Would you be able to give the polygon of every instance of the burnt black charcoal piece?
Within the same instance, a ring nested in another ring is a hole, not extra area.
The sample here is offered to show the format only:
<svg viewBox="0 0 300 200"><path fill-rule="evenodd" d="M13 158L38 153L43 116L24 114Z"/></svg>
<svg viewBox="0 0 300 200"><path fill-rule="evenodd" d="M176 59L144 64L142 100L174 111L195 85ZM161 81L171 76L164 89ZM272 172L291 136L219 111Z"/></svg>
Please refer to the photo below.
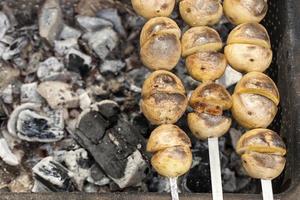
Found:
<svg viewBox="0 0 300 200"><path fill-rule="evenodd" d="M116 121L117 118L119 113L120 113L120 109L117 103L113 101L109 100L105 100L97 104L98 109L102 116L103 116L111 121Z"/></svg>
<svg viewBox="0 0 300 200"><path fill-rule="evenodd" d="M84 77L89 73L90 69L90 68L86 63L85 65L85 60L78 55L74 54L70 54L69 57L69 59L67 67L70 70L78 73L83 77Z"/></svg>
<svg viewBox="0 0 300 200"><path fill-rule="evenodd" d="M209 165L206 163L200 163L200 164L191 169L186 177L186 187L192 192L202 193L206 193L211 192L211 188L210 171Z"/></svg>
<svg viewBox="0 0 300 200"><path fill-rule="evenodd" d="M53 157L46 157L38 163L33 167L33 175L36 180L40 183L42 184L51 191L59 192L68 191L70 192L75 190L75 187L70 176L70 172L63 166L59 163L54 160Z"/></svg>
<svg viewBox="0 0 300 200"><path fill-rule="evenodd" d="M99 112L95 111L91 111L82 116L79 123L78 128L82 133L86 133L85 135L92 143L97 144L103 136L105 132L105 131L109 126L109 122L105 119L102 116Z"/></svg>

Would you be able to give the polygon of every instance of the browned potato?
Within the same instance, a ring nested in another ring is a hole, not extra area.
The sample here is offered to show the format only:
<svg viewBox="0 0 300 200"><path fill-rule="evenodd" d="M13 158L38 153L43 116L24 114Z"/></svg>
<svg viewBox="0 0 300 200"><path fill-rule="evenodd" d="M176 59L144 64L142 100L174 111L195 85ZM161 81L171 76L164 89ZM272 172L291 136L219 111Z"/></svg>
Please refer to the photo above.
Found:
<svg viewBox="0 0 300 200"><path fill-rule="evenodd" d="M221 18L223 13L223 9L221 3L217 0L181 0L179 6L179 8L181 16L185 22L191 26L198 26L213 25L217 23Z"/></svg>
<svg viewBox="0 0 300 200"><path fill-rule="evenodd" d="M239 24L249 22L260 22L265 16L267 12L268 8L267 0L224 0L223 2L224 12L228 19L230 21L234 24L238 25Z"/></svg>
<svg viewBox="0 0 300 200"><path fill-rule="evenodd" d="M171 15L175 5L175 0L131 0L133 8L136 12L138 14L148 19L155 17L163 16L166 17L170 15Z"/></svg>
<svg viewBox="0 0 300 200"><path fill-rule="evenodd" d="M267 30L261 25L257 23L245 23L238 26L232 30L228 37L227 41L227 45L224 50L225 55L227 60L232 67L237 70L241 72L250 72L255 71L262 72L266 70L270 65L272 61L273 54L271 48L270 39Z"/></svg>
<svg viewBox="0 0 300 200"><path fill-rule="evenodd" d="M168 18L164 17L158 17L150 20L145 24L142 30L140 38L140 44L141 48L140 53L141 59L145 66L152 70L159 70L161 69L166 70L170 70L174 68L178 62L181 56L181 45L180 40L181 32L179 28L176 23L172 20Z"/></svg>
<svg viewBox="0 0 300 200"><path fill-rule="evenodd" d="M162 125L158 127L152 132L147 145L147 151L154 153L154 154L151 160L151 163L155 170L161 175L167 177L177 177L182 175L187 172L190 168L192 163L192 154L190 148L191 144L190 140L186 134L178 126L169 124L167 125Z"/></svg>
<svg viewBox="0 0 300 200"><path fill-rule="evenodd" d="M275 178L281 174L284 168L286 161L284 156L286 153L286 148L284 143L278 134L268 129L255 129L245 133L238 141L236 150L239 155L240 153L243 163L243 165L248 175L254 178L261 179L271 180Z"/></svg>
<svg viewBox="0 0 300 200"><path fill-rule="evenodd" d="M236 86L233 96L233 104L231 109L233 116L239 124L247 128L265 128L270 125L276 115L278 109L277 107L280 99L278 90L274 82L266 75L262 73L258 72L252 72L247 74L240 80Z"/></svg>
<svg viewBox="0 0 300 200"><path fill-rule="evenodd" d="M160 70L152 73L146 80L143 85L142 92L141 109L145 116L151 123L156 125L174 123L182 116L186 109L188 102L185 92L184 86L179 78L175 75L170 72L162 70Z"/></svg>
<svg viewBox="0 0 300 200"><path fill-rule="evenodd" d="M214 83L204 83L199 86L192 94L189 101L190 106L194 109L194 112L188 114L188 125L192 133L198 138L203 140L212 137L219 137L225 134L229 130L231 123L231 119L222 115L224 110L230 109L232 105L232 100L230 95L226 89L222 86L218 84Z"/></svg>
<svg viewBox="0 0 300 200"><path fill-rule="evenodd" d="M187 70L191 77L192 77L196 80L202 81L203 82L207 82L218 79L220 77L224 74L227 64L226 58L225 58L224 54L217 52L201 52L190 55L186 59L186 64Z"/></svg>
<svg viewBox="0 0 300 200"><path fill-rule="evenodd" d="M192 108L199 113L205 112L214 115L221 115L223 110L226 110L231 108L232 104L232 100L231 96L225 88L221 85L214 83L204 83L197 87L193 92L190 98L189 103Z"/></svg>
<svg viewBox="0 0 300 200"><path fill-rule="evenodd" d="M215 137L220 137L226 133L229 129L231 125L231 119L227 117L223 116L217 116L204 113L189 113L188 116L188 124L191 131L198 139L204 140L208 138Z"/></svg>
<svg viewBox="0 0 300 200"><path fill-rule="evenodd" d="M218 33L218 32L211 28L206 26L201 26L203 27L194 27L190 29L183 34L181 43L182 45L182 57L186 57L195 53L200 52L208 52L213 51L213 52L221 50L223 46L222 41Z"/></svg>
<svg viewBox="0 0 300 200"><path fill-rule="evenodd" d="M202 27L196 27L192 28L185 32L182 38L182 54L186 59L186 66L189 73L194 79L199 81L206 82L212 81L217 79L222 76L225 70L227 63L225 56L221 53L217 52L222 49L222 42L220 37L218 33L213 29L209 27L204 26Z"/></svg>

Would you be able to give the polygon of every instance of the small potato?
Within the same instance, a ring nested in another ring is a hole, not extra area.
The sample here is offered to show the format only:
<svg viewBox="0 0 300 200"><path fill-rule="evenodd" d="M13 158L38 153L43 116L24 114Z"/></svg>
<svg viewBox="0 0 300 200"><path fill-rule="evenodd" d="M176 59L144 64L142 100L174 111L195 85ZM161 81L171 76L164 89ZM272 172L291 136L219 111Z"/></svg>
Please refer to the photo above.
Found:
<svg viewBox="0 0 300 200"><path fill-rule="evenodd" d="M249 129L258 128L265 128L269 126L275 117L278 109L275 103L269 99L263 96L255 94L243 93L239 94L235 93L232 97L232 102L233 102L231 110L233 116L238 123L244 127Z"/></svg>
<svg viewBox="0 0 300 200"><path fill-rule="evenodd" d="M243 72L253 72L251 71L263 72L269 67L272 61L273 54L271 49L269 49L255 45L249 44L230 44L232 45L227 45L224 50L228 63L232 66L238 71Z"/></svg>
<svg viewBox="0 0 300 200"><path fill-rule="evenodd" d="M218 32L211 28L206 26L201 26L203 27L194 27L188 30L183 34L181 43L182 47L182 57L186 57L199 52L215 52L221 50L223 46L222 41L218 33Z"/></svg>
<svg viewBox="0 0 300 200"><path fill-rule="evenodd" d="M213 25L220 21L221 18L223 13L223 9L221 3L217 0L181 0L179 4L179 8L181 16L185 22L191 26L198 26Z"/></svg>
<svg viewBox="0 0 300 200"><path fill-rule="evenodd" d="M181 44L180 40L181 32L179 28L176 23L172 20L168 18L164 17L158 17L150 20L145 24L142 30L140 38L140 43L141 47L140 52L140 56L142 61L145 66L152 70L170 70L174 68L178 62L181 56Z"/></svg>
<svg viewBox="0 0 300 200"><path fill-rule="evenodd" d="M176 146L174 147L166 148L166 149L159 151L153 155L152 160L151 158L151 163L154 169L161 175L167 177L176 177L180 176L184 174L190 169L192 162L192 154L190 148L185 146Z"/></svg>
<svg viewBox="0 0 300 200"><path fill-rule="evenodd" d="M243 23L233 29L230 33L227 40L227 44L250 44L259 46L264 47L270 49L271 47L270 39L267 31L264 26L258 23Z"/></svg>
<svg viewBox="0 0 300 200"><path fill-rule="evenodd" d="M234 92L238 94L243 93L258 94L268 98L273 101L276 105L278 105L280 100L280 97L278 89L276 85L271 78L264 74L259 72L251 72L247 74L238 82L238 83L235 88Z"/></svg>
<svg viewBox="0 0 300 200"><path fill-rule="evenodd" d="M224 12L230 22L237 25L242 23L251 22L260 22L265 16L267 12L268 8L267 0L238 0L240 1L234 0L224 0L223 2Z"/></svg>
<svg viewBox="0 0 300 200"><path fill-rule="evenodd" d="M199 86L196 89L192 94L189 101L190 106L197 112L200 113L204 112L209 114L216 115L221 115L224 109L225 110L230 109L232 105L232 100L231 96L225 88L221 85L214 83L204 83Z"/></svg>
<svg viewBox="0 0 300 200"><path fill-rule="evenodd" d="M142 90L141 110L145 116L151 123L156 125L172 123L176 123L178 119L182 116L186 109L188 102L188 100L186 96L184 87L182 83L179 78L170 72L162 70L154 72L148 77L144 83Z"/></svg>
<svg viewBox="0 0 300 200"><path fill-rule="evenodd" d="M253 129L253 130L246 132L239 140L237 144L237 153L241 155L242 160L244 168L250 177L261 179L271 180L279 176L282 172L284 168L286 160L284 156L286 153L286 148L284 143L278 134L268 129Z"/></svg>
<svg viewBox="0 0 300 200"><path fill-rule="evenodd" d="M220 137L226 133L229 129L231 125L231 119L227 117L223 116L216 116L204 113L189 113L188 116L188 125L191 131L198 139L205 140L212 137Z"/></svg>
<svg viewBox="0 0 300 200"><path fill-rule="evenodd" d="M223 75L225 71L227 64L226 58L225 57L222 53L214 52L201 52L193 54L187 57L186 62L186 66L189 74L196 80L204 82L213 81L217 79Z"/></svg>
<svg viewBox="0 0 300 200"><path fill-rule="evenodd" d="M166 17L170 15L171 15L175 5L175 0L131 0L132 6L136 13L148 19L155 17L163 16Z"/></svg>
<svg viewBox="0 0 300 200"><path fill-rule="evenodd" d="M178 126L171 124L166 124L160 126L153 130L148 141L147 146L147 151L152 153L172 147L178 146L182 146L191 147L191 142L189 138L184 131L179 128Z"/></svg>

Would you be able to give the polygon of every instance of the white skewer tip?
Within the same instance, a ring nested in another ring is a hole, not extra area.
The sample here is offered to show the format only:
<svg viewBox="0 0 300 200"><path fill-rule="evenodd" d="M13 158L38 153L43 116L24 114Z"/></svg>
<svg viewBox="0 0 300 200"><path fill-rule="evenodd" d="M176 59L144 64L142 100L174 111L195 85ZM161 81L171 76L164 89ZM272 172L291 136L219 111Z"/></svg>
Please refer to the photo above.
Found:
<svg viewBox="0 0 300 200"><path fill-rule="evenodd" d="M212 188L212 192L213 200L223 200L222 180L221 179L221 169L220 162L219 149L218 138L216 137L212 138L208 138L209 154L210 162L211 182Z"/></svg>
<svg viewBox="0 0 300 200"><path fill-rule="evenodd" d="M177 177L173 178L174 177L170 177L169 180L170 184L170 188L171 192L172 200L179 200L178 190L177 181Z"/></svg>
<svg viewBox="0 0 300 200"><path fill-rule="evenodd" d="M263 200L272 200L274 199L273 196L272 181L270 180L265 180L261 179L262 192L263 196Z"/></svg>

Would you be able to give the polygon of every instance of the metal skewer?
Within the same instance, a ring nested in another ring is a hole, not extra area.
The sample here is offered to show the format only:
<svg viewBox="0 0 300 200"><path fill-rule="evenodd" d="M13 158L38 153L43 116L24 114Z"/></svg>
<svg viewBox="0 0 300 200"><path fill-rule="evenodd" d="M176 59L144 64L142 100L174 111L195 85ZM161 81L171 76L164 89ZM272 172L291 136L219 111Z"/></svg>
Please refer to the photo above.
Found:
<svg viewBox="0 0 300 200"><path fill-rule="evenodd" d="M211 180L212 190L213 200L223 200L223 194L221 176L221 171L220 162L219 149L218 138L216 137L212 138L208 138L209 154L210 162L210 166Z"/></svg>
<svg viewBox="0 0 300 200"><path fill-rule="evenodd" d="M170 177L169 179L171 192L172 200L179 200L178 189L177 182L177 178L179 177Z"/></svg>
<svg viewBox="0 0 300 200"><path fill-rule="evenodd" d="M263 196L263 200L272 200L274 199L273 196L272 181L270 180L265 180L261 179L262 192Z"/></svg>

